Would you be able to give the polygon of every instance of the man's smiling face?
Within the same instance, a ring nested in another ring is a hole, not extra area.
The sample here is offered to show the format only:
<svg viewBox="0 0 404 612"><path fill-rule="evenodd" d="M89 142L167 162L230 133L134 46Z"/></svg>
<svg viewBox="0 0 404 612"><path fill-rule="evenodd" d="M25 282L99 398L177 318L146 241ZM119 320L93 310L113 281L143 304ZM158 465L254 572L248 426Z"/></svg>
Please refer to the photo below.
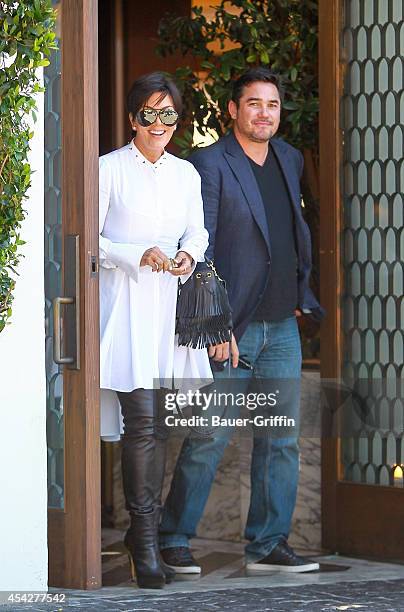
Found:
<svg viewBox="0 0 404 612"><path fill-rule="evenodd" d="M245 86L238 104L231 100L229 103L229 112L234 122L234 131L250 141L261 143L268 142L275 134L279 127L280 119L281 103L278 88L272 83L257 81Z"/></svg>

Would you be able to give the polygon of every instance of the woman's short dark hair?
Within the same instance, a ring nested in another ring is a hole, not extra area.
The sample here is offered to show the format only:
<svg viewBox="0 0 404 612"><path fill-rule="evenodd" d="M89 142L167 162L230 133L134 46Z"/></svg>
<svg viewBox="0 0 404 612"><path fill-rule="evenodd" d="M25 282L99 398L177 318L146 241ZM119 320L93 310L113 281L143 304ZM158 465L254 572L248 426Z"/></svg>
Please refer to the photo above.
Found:
<svg viewBox="0 0 404 612"><path fill-rule="evenodd" d="M264 67L256 67L248 70L239 77L233 84L232 95L231 99L235 102L238 107L241 96L242 97L244 88L254 82L265 82L274 84L278 90L281 102L283 101L284 93L283 87L279 75Z"/></svg>
<svg viewBox="0 0 404 612"><path fill-rule="evenodd" d="M182 109L182 97L175 83L167 76L160 72L152 72L141 76L134 81L127 96L127 110L134 117L144 106L150 96L157 92L161 92L162 96L170 95L173 101L175 110L181 117Z"/></svg>

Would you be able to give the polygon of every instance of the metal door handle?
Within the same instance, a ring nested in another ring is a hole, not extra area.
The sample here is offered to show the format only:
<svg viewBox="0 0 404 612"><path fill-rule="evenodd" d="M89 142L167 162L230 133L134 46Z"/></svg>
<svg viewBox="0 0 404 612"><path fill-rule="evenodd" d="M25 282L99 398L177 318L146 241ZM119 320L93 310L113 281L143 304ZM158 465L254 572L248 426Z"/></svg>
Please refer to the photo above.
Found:
<svg viewBox="0 0 404 612"><path fill-rule="evenodd" d="M63 364L67 365L69 369L80 370L80 270L79 235L65 235L64 240L64 292L68 297L56 297L53 301L54 340L53 345L54 361L58 364ZM63 350L68 354L62 357L62 330L61 332L62 320L61 315L62 305L70 305L63 318Z"/></svg>
<svg viewBox="0 0 404 612"><path fill-rule="evenodd" d="M71 364L75 362L75 358L66 356L62 357L61 334L61 306L64 304L75 304L75 298L69 297L56 297L53 301L53 358L56 364Z"/></svg>

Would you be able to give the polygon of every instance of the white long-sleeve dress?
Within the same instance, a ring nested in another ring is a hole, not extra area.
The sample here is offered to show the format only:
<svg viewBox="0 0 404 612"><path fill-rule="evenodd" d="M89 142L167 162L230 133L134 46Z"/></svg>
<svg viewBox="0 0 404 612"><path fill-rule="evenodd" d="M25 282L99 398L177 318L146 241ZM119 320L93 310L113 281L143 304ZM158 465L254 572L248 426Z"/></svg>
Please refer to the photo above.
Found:
<svg viewBox="0 0 404 612"><path fill-rule="evenodd" d="M178 346L175 334L175 324L178 278L168 273L153 273L150 266L140 266L141 257L148 248L157 246L169 257L174 257L179 249L188 252L196 262L202 260L208 244L208 233L204 227L203 208L199 174L190 163L165 152L155 164L148 161L132 143L100 158L99 183L100 247L100 341L101 434L104 439L118 439L122 428L119 403L115 391L131 391L137 388L153 389L160 386L184 389L190 385L195 388L211 381L212 376L206 349L194 349ZM188 274L180 277L183 283L189 278Z"/></svg>

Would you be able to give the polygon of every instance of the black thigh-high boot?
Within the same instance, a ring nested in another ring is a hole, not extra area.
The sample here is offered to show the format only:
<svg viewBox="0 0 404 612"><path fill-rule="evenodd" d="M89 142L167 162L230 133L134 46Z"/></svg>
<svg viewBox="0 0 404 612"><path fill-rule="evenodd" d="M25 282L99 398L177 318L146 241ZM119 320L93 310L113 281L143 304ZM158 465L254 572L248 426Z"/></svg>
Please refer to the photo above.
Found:
<svg viewBox="0 0 404 612"><path fill-rule="evenodd" d="M136 579L138 586L144 588L162 588L166 581L166 576L161 564L157 540L158 517L160 509L156 495L156 445L155 426L156 412L154 390L137 389L129 393L118 393L124 421L124 433L122 437L122 463L123 485L126 503L126 507L130 514L131 524L125 536L124 542L129 554L131 565L132 574Z"/></svg>

